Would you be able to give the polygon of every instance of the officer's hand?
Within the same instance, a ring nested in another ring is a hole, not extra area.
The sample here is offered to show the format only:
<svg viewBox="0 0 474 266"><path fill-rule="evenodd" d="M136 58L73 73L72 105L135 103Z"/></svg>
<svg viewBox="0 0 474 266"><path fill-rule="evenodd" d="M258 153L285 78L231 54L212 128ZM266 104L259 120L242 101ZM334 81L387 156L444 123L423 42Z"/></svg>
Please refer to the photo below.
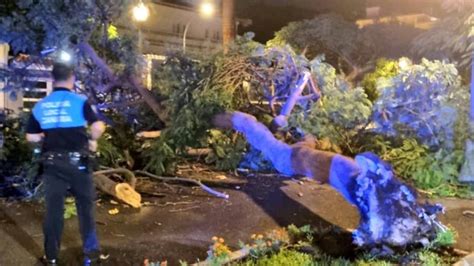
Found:
<svg viewBox="0 0 474 266"><path fill-rule="evenodd" d="M93 140L89 140L88 145L89 145L89 149L91 152L95 152L97 151L97 147L98 147L97 141Z"/></svg>

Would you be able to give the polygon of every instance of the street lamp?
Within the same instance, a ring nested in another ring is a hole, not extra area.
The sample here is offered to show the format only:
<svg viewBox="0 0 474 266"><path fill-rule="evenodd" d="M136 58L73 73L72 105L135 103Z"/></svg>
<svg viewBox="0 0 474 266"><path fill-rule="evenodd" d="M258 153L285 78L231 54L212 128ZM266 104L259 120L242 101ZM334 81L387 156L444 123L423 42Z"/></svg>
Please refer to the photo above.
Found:
<svg viewBox="0 0 474 266"><path fill-rule="evenodd" d="M69 54L69 53L65 51L61 51L60 54L60 56L59 57L61 61L66 63L70 62L72 58L71 54Z"/></svg>
<svg viewBox="0 0 474 266"><path fill-rule="evenodd" d="M215 12L215 8L213 4L209 2L206 2L202 3L200 8L200 12L203 16L207 18L211 17L214 13Z"/></svg>
<svg viewBox="0 0 474 266"><path fill-rule="evenodd" d="M145 22L148 18L150 14L149 8L141 1L134 8L133 6L132 12L134 20L140 23ZM141 54L143 47L143 33L142 35L141 25L138 25L138 49Z"/></svg>
<svg viewBox="0 0 474 266"><path fill-rule="evenodd" d="M143 22L147 20L149 16L149 9L144 3L140 1L140 3L133 8L132 11L134 19L138 22Z"/></svg>
<svg viewBox="0 0 474 266"><path fill-rule="evenodd" d="M215 6L211 2L205 1L200 5L199 12L204 18L208 18L212 17L215 12ZM188 31L192 21L192 19L188 21L185 27L183 35L183 53L186 53L186 40Z"/></svg>

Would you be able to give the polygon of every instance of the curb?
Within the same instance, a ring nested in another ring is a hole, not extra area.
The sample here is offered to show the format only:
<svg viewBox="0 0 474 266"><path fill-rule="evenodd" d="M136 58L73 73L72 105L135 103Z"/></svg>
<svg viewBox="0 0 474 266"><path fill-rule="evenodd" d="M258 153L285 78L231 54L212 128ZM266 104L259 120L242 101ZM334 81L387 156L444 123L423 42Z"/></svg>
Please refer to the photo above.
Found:
<svg viewBox="0 0 474 266"><path fill-rule="evenodd" d="M464 257L460 260L454 264L452 265L455 266L474 266L474 253L472 253Z"/></svg>

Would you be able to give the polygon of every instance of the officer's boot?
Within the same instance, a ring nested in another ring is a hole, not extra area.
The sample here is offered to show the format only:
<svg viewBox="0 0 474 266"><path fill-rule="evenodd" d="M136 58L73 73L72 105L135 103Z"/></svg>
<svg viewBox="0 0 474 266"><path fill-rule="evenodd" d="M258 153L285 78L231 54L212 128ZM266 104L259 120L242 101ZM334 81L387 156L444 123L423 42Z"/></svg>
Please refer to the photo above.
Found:
<svg viewBox="0 0 474 266"><path fill-rule="evenodd" d="M56 259L49 259L45 257L47 256L44 256L40 259L43 264L43 265L48 266L58 266L59 264L58 265L58 260Z"/></svg>
<svg viewBox="0 0 474 266"><path fill-rule="evenodd" d="M107 254L94 254L92 255L85 255L84 258L84 266L92 266L101 265L103 261L107 260L109 257L109 255Z"/></svg>

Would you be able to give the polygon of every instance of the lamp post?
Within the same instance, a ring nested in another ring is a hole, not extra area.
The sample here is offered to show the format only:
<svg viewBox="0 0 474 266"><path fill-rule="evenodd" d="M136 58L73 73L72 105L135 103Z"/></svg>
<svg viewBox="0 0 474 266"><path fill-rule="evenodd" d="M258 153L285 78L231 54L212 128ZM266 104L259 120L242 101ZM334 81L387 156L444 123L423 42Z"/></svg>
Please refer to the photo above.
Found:
<svg viewBox="0 0 474 266"><path fill-rule="evenodd" d="M142 53L143 47L143 36L141 28L141 23L145 22L148 19L149 15L149 9L141 0L134 8L133 6L132 12L134 20L139 23L138 28L138 49L140 53Z"/></svg>
<svg viewBox="0 0 474 266"><path fill-rule="evenodd" d="M209 18L214 14L215 10L215 8L213 4L209 2L203 2L200 7L199 9L199 13L205 18ZM192 21L192 19L188 21L185 27L183 34L183 54L187 53L186 52L186 44L187 34Z"/></svg>

